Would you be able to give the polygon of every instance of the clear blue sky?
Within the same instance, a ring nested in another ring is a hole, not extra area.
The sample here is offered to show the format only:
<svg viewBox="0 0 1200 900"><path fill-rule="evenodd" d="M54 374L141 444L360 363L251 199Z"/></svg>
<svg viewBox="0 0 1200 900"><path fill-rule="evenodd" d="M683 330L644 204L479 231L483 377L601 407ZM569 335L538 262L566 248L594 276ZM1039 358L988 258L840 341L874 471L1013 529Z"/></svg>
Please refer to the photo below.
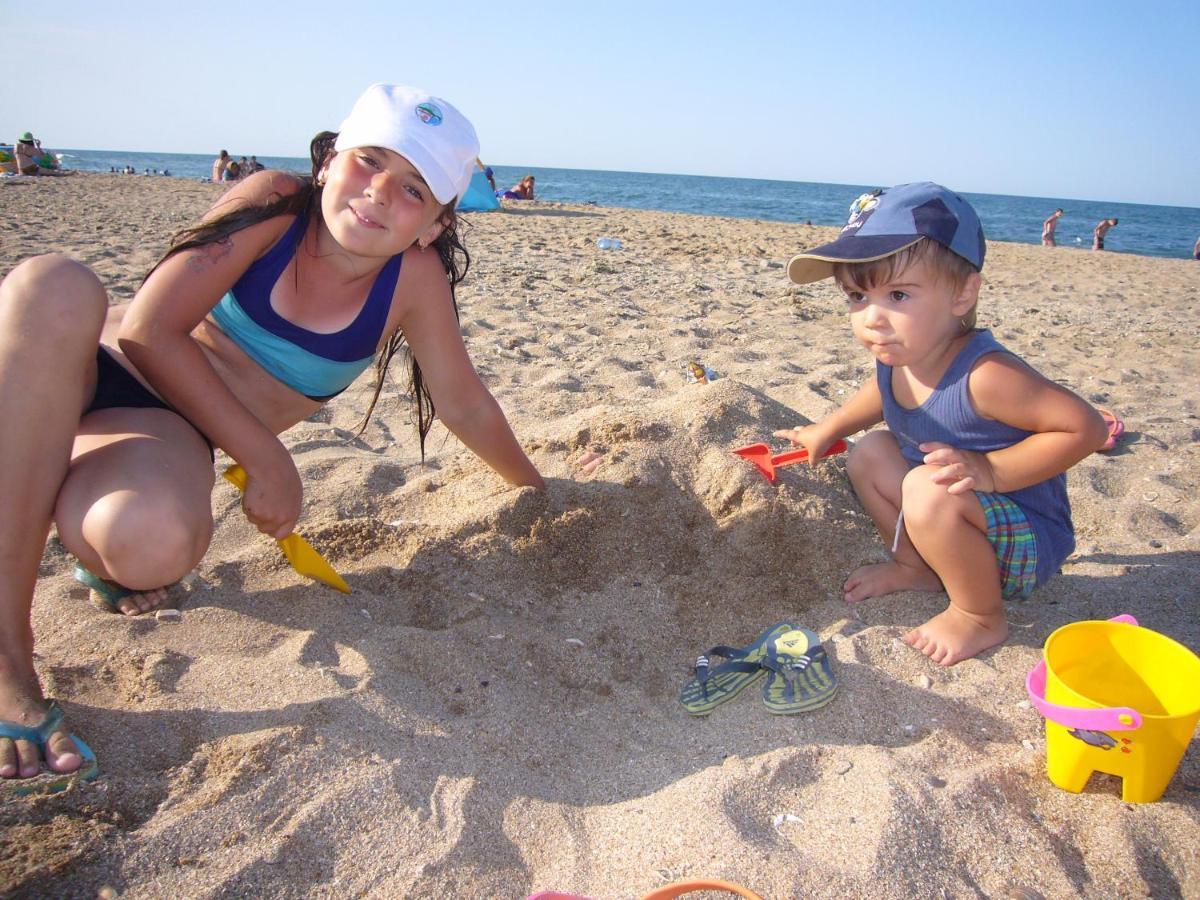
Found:
<svg viewBox="0 0 1200 900"><path fill-rule="evenodd" d="M551 2L534 4L375 2L101 2L0 0L0 138L31 129L47 146L95 149L303 156L313 132L337 126L360 91L375 80L420 85L452 101L476 123L485 160L496 164L699 174L867 184L933 179L962 191L1200 206L1200 2L1020 2L706 2Z"/></svg>

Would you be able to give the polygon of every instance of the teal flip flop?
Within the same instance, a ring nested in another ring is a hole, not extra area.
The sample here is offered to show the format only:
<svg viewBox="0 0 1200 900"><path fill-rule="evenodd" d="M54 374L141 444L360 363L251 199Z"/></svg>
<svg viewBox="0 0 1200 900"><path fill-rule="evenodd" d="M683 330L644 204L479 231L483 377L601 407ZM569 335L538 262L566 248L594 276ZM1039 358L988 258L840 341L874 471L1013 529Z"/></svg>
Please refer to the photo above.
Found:
<svg viewBox="0 0 1200 900"><path fill-rule="evenodd" d="M99 776L99 769L95 755L85 743L73 734L70 735L83 759L80 768L70 773L55 772L44 765L46 743L63 721L64 713L56 701L50 699L44 719L35 727L24 726L10 721L0 720L0 737L31 742L38 747L43 764L41 773L30 778L10 778L0 779L0 791L17 796L59 792L78 782L91 782Z"/></svg>
<svg viewBox="0 0 1200 900"><path fill-rule="evenodd" d="M733 699L744 690L759 681L767 672L762 666L770 641L797 628L794 624L784 621L771 626L746 647L738 648L721 645L712 648L697 659L693 677L681 689L679 700L689 714L696 716L708 715L715 708ZM716 655L727 661L713 666L710 659Z"/></svg>
<svg viewBox="0 0 1200 900"><path fill-rule="evenodd" d="M832 669L831 662L818 636L807 628L795 627L770 639L761 664L767 676L763 689L763 702L770 713L785 715L815 710L831 702L837 690L838 680Z"/></svg>
<svg viewBox="0 0 1200 900"><path fill-rule="evenodd" d="M117 604L120 600L131 595L135 592L114 582L103 579L88 570L78 563L74 568L74 578L91 589L92 602L99 608L108 612L121 614Z"/></svg>

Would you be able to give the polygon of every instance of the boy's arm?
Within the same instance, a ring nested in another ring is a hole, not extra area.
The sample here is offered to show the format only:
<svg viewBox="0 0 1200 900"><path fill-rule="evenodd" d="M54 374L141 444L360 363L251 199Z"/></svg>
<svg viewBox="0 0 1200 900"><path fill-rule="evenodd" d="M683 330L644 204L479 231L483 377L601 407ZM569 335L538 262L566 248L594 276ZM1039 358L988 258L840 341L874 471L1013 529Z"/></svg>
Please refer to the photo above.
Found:
<svg viewBox="0 0 1200 900"><path fill-rule="evenodd" d="M815 464L836 440L869 428L883 420L882 401L876 378L873 374L847 402L818 423L802 427L775 431L773 436L787 438L794 444L803 445L809 452L811 464Z"/></svg>
<svg viewBox="0 0 1200 900"><path fill-rule="evenodd" d="M927 464L940 467L932 480L947 485L951 494L973 490L1004 493L1027 487L1062 473L1102 446L1107 437L1107 427L1097 411L1074 393L1048 380L1021 361L1007 354L989 354L978 363L969 376L968 389L972 403L982 416L1036 433L1011 446L984 454L963 451L937 443L921 444Z"/></svg>

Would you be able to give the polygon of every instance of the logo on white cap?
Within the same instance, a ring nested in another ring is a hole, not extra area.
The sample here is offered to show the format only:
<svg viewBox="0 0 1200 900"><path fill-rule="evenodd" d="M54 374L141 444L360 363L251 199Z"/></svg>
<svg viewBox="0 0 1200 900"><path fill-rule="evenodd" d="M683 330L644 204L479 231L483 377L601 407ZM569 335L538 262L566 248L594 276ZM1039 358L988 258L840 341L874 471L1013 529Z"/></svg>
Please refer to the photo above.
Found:
<svg viewBox="0 0 1200 900"><path fill-rule="evenodd" d="M436 126L441 124L443 120L443 116L442 112L437 105L427 102L416 105L414 112L425 124Z"/></svg>

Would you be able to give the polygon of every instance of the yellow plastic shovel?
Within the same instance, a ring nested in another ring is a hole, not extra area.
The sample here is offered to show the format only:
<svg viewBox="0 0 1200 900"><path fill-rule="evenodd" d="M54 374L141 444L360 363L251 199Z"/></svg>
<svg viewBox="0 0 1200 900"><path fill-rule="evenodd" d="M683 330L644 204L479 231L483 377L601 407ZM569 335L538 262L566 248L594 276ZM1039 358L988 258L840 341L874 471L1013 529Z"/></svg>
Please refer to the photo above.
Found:
<svg viewBox="0 0 1200 900"><path fill-rule="evenodd" d="M314 579L345 593L351 593L350 587L325 559L301 536L293 532L281 539L277 539L277 544L295 571L307 577ZM243 468L236 464L227 468L222 476L244 493L246 488L247 477Z"/></svg>

